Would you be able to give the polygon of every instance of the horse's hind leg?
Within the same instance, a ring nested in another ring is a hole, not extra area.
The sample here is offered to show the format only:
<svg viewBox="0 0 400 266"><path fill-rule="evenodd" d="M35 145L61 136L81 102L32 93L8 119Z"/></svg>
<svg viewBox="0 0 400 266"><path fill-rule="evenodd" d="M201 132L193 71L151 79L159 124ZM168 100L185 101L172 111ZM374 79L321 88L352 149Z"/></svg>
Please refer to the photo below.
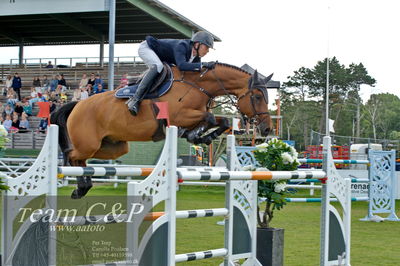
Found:
<svg viewBox="0 0 400 266"><path fill-rule="evenodd" d="M68 154L69 160L71 166L75 166L86 167L86 160L93 157L91 156L97 151L100 146L100 140L97 144L96 139L92 138L92 139L89 138L83 143L76 142L76 146ZM81 198L86 195L88 191L92 188L92 183L91 176L81 176L77 178L77 188L71 193L71 198L76 199ZM76 147L80 147L79 150L75 148Z"/></svg>
<svg viewBox="0 0 400 266"><path fill-rule="evenodd" d="M88 191L92 188L93 185L92 184L91 176L78 176L77 178L76 176L77 182L77 188L72 192L71 197L71 198L75 199L79 199L86 195ZM71 165L76 166L86 167L86 160L78 160L76 161L70 161L71 163Z"/></svg>
<svg viewBox="0 0 400 266"><path fill-rule="evenodd" d="M93 157L99 159L116 159L125 154L129 152L129 147L128 142L124 141L113 141L109 139L105 138L102 142L101 148L95 153Z"/></svg>

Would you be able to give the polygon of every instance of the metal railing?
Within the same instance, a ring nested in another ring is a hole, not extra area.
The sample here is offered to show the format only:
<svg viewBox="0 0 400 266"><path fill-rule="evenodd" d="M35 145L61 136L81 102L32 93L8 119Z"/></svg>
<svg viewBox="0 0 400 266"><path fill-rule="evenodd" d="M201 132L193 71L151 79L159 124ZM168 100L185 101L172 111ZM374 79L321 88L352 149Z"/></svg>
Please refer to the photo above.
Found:
<svg viewBox="0 0 400 266"><path fill-rule="evenodd" d="M44 143L44 142L46 135L45 133L38 132L35 130L29 130L26 132L10 133L9 136L8 134L9 142L7 142L6 147L10 149L41 149Z"/></svg>
<svg viewBox="0 0 400 266"><path fill-rule="evenodd" d="M70 67L86 67L84 68L93 67L103 67L99 57L50 57L46 58L45 57L41 58L27 58L23 59L23 68L45 68L50 60L55 69L57 66ZM142 63L141 57L136 56L121 56L117 57L114 57L114 63L117 68L119 68L121 64L128 65L136 66L137 63ZM13 68L20 68L19 59L13 58L15 59L10 59L9 68L11 72ZM108 65L108 57L104 57L104 65Z"/></svg>

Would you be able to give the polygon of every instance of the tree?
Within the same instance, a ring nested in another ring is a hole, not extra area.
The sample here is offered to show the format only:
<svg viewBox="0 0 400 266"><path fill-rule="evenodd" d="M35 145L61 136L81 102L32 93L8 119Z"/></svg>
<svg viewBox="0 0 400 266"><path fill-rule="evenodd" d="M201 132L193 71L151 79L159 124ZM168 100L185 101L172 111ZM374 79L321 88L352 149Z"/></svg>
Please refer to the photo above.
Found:
<svg viewBox="0 0 400 266"><path fill-rule="evenodd" d="M287 131L286 135L293 138L298 135L297 129L303 128L303 141L308 139L308 132L312 129L320 132L324 132L325 120L325 113L327 65L327 58L318 62L313 68L302 67L295 71L293 75L288 77L288 81L283 83L281 91L282 113L284 117L284 126L286 125ZM364 84L372 86L377 82L368 73L366 69L362 63L355 64L355 63L350 64L348 68L339 62L338 58L334 57L329 59L329 98L330 116L341 123L335 123L335 127L345 135L354 135L353 131L360 132L361 111L361 100L359 95L360 85ZM354 119L354 106L358 107L356 114L356 119ZM318 119L316 123L309 119ZM294 122L294 117L297 117Z"/></svg>

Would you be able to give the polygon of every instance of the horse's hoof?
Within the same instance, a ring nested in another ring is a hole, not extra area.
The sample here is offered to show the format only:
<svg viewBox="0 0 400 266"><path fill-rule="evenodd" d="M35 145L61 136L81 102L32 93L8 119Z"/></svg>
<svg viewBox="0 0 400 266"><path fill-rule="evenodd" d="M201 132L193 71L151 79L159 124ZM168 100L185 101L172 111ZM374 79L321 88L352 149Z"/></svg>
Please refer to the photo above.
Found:
<svg viewBox="0 0 400 266"><path fill-rule="evenodd" d="M91 180L88 182L91 182L87 184L86 187L85 186L82 190L82 197L85 196L92 187L92 185Z"/></svg>
<svg viewBox="0 0 400 266"><path fill-rule="evenodd" d="M79 199L83 197L84 195L83 196L80 192L79 194L79 189L76 189L72 192L71 197L73 199Z"/></svg>
<svg viewBox="0 0 400 266"><path fill-rule="evenodd" d="M212 137L210 136L206 137L205 136L204 143L204 144L209 145L212 143Z"/></svg>

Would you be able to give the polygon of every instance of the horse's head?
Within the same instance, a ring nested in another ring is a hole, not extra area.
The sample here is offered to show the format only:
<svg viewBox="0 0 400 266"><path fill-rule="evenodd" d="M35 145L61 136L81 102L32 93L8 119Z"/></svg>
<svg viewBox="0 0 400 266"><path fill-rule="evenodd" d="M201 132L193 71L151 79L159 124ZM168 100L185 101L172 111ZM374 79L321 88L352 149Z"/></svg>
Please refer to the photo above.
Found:
<svg viewBox="0 0 400 266"><path fill-rule="evenodd" d="M267 136L271 129L272 125L270 114L268 108L268 101L267 82L272 78L272 74L266 78L260 78L256 70L248 81L248 87L246 92L238 97L238 102L237 104L240 112L247 118L251 120L255 120L257 126L262 136Z"/></svg>

